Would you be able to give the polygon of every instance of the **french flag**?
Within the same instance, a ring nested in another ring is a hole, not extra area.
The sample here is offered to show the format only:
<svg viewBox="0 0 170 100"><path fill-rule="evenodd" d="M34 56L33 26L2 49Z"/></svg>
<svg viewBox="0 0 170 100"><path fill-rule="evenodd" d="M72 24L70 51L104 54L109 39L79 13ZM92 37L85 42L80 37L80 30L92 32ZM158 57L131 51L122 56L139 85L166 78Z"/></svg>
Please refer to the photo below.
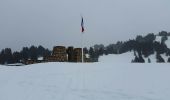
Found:
<svg viewBox="0 0 170 100"><path fill-rule="evenodd" d="M84 32L84 23L83 18L82 16L81 25L81 31Z"/></svg>

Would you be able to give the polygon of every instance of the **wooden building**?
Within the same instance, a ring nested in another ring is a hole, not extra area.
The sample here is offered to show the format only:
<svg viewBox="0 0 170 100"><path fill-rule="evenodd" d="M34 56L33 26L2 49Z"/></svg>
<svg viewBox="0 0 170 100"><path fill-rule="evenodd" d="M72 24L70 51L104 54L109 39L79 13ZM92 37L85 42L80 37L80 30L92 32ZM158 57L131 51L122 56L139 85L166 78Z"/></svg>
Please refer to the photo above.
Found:
<svg viewBox="0 0 170 100"><path fill-rule="evenodd" d="M82 48L78 48L68 47L67 51L68 55L68 61L71 62L82 62ZM85 54L84 56L84 62L85 60Z"/></svg>
<svg viewBox="0 0 170 100"><path fill-rule="evenodd" d="M82 62L82 48L75 48L74 51L74 61L77 62Z"/></svg>
<svg viewBox="0 0 170 100"><path fill-rule="evenodd" d="M63 46L55 46L53 49L53 51L51 55L51 56L46 57L45 60L45 61L50 62L68 62L66 61L71 62L82 62L82 48L78 48L68 47L67 49ZM85 55L84 56L84 61L86 62L87 61Z"/></svg>
<svg viewBox="0 0 170 100"><path fill-rule="evenodd" d="M67 60L67 55L66 48L63 46L55 46L53 49L52 55L46 58L46 61L51 62L66 62Z"/></svg>
<svg viewBox="0 0 170 100"><path fill-rule="evenodd" d="M75 62L74 57L74 48L72 47L68 47L67 50L68 58L68 62Z"/></svg>

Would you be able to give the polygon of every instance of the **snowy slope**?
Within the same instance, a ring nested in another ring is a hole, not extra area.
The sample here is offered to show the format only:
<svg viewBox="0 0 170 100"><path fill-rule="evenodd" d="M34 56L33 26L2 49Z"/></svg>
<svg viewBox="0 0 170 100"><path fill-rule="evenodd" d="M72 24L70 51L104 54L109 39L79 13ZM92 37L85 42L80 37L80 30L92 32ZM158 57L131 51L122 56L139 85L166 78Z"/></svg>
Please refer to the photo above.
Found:
<svg viewBox="0 0 170 100"><path fill-rule="evenodd" d="M32 65L15 67L13 66L0 66L0 100L169 100L170 98L170 94L169 96L170 90L170 69L169 64L139 64L123 63L125 64L117 63L107 63L103 61L98 63L84 63L86 64L78 63L54 63L36 64Z"/></svg>
<svg viewBox="0 0 170 100"><path fill-rule="evenodd" d="M126 52L128 53L118 54L114 54L104 55L99 57L99 62L103 62L107 63L111 62L118 63L123 63L121 62L126 63L131 63L132 59L134 59L134 53L132 52Z"/></svg>
<svg viewBox="0 0 170 100"><path fill-rule="evenodd" d="M131 63L132 59L134 59L135 58L134 53L135 52L126 52L128 53L118 54L114 54L104 55L99 57L99 62L110 63ZM157 63L156 60L156 53L155 53L151 55L150 56L145 58L143 55L143 57L145 61L145 63L148 63L148 58L150 58L152 64L153 63ZM168 56L164 55L166 54L161 54L162 58L164 58L165 62L169 61L168 60Z"/></svg>
<svg viewBox="0 0 170 100"><path fill-rule="evenodd" d="M118 54L114 54L104 55L99 57L99 62L104 62L111 63L109 62L120 63L131 63L132 59L134 59L135 58L134 53L135 52L126 52L128 53ZM148 63L148 58L150 58L151 62L152 63L156 63L156 53L153 54L146 58L143 56L143 57L145 61L145 63ZM162 57L165 61L166 63L168 60L169 56L164 55L166 54L161 54ZM156 36L155 42L156 41L161 42L161 36ZM165 42L168 47L170 48L170 40L168 40Z"/></svg>

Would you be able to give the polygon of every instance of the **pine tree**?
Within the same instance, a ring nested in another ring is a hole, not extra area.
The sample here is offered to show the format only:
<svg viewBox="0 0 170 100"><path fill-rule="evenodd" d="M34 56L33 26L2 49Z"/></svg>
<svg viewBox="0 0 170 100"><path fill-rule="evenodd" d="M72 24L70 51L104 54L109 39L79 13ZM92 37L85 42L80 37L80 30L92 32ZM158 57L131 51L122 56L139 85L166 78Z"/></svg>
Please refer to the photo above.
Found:
<svg viewBox="0 0 170 100"><path fill-rule="evenodd" d="M148 59L148 63L151 63L151 61L149 57Z"/></svg>
<svg viewBox="0 0 170 100"><path fill-rule="evenodd" d="M165 61L161 56L160 54L156 54L156 58L158 63L164 63Z"/></svg>

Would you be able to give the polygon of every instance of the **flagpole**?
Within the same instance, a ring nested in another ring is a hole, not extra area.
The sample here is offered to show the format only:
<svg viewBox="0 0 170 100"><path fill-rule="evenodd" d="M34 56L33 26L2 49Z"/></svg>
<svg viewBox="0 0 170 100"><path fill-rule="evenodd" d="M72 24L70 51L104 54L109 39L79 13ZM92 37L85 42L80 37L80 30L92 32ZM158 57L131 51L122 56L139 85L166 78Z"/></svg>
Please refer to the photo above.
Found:
<svg viewBox="0 0 170 100"><path fill-rule="evenodd" d="M82 15L81 18L81 42L82 54L82 64L84 61L83 57L84 59L83 46L83 37L84 27L84 23Z"/></svg>
<svg viewBox="0 0 170 100"><path fill-rule="evenodd" d="M82 36L81 41L81 43L82 47L81 45L82 49L82 64L84 62L83 55L84 55L83 50L83 33L82 31L81 38Z"/></svg>

